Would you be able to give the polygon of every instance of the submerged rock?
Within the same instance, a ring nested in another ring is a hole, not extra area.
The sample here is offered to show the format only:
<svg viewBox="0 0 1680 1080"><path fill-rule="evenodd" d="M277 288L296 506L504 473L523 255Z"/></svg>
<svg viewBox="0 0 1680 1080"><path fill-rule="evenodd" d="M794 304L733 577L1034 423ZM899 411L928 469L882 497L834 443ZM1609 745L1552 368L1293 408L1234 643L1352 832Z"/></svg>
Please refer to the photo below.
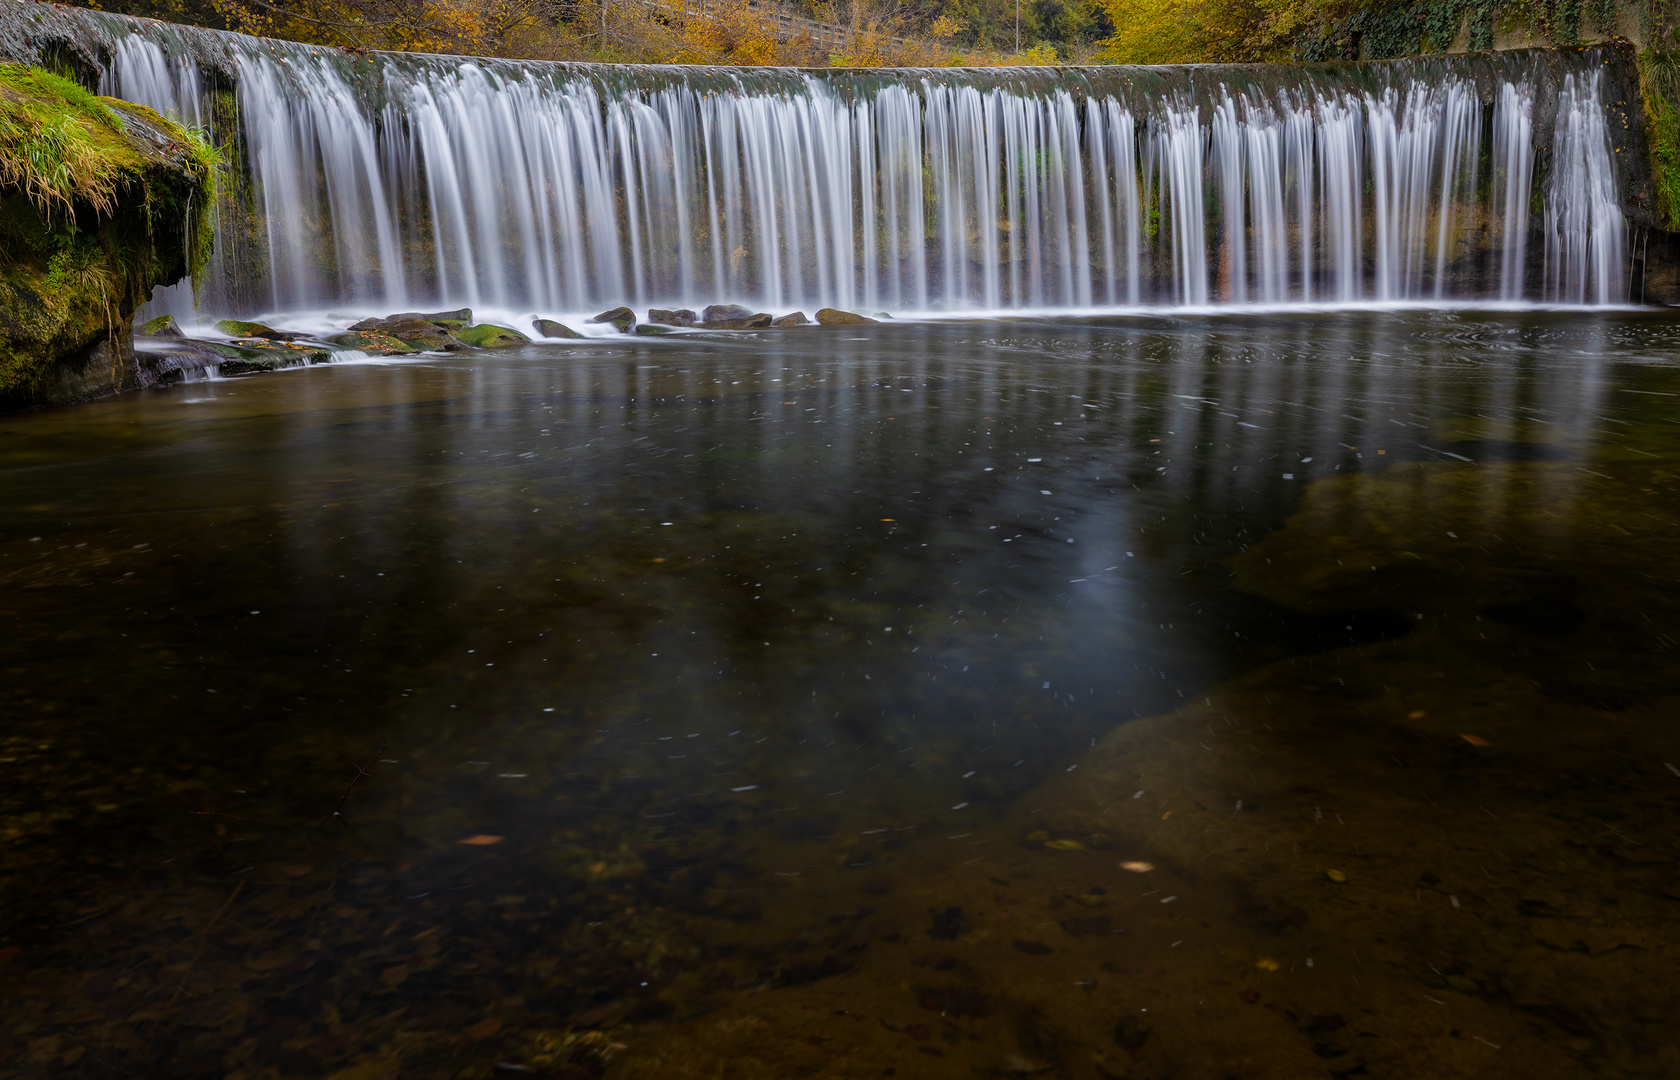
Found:
<svg viewBox="0 0 1680 1080"><path fill-rule="evenodd" d="M172 340L185 340L185 334L179 327L172 315L164 314L147 321L136 329L136 334L141 336Z"/></svg>
<svg viewBox="0 0 1680 1080"><path fill-rule="evenodd" d="M591 323L607 323L613 325L622 333L628 333L636 322L634 312L628 307L621 306L602 313L591 319Z"/></svg>
<svg viewBox="0 0 1680 1080"><path fill-rule="evenodd" d="M566 325L550 319L539 318L533 321L533 328L539 336L554 338L577 339L585 336Z"/></svg>
<svg viewBox="0 0 1680 1080"><path fill-rule="evenodd" d="M643 336L656 336L676 333L676 328L668 325L647 323L637 325L634 329L635 334Z"/></svg>
<svg viewBox="0 0 1680 1080"><path fill-rule="evenodd" d="M786 327L810 325L811 322L802 311L799 311L773 319L771 325L777 327Z"/></svg>
<svg viewBox="0 0 1680 1080"><path fill-rule="evenodd" d="M816 314L817 323L824 326L837 326L875 324L878 320L854 313L831 308L822 308Z"/></svg>
<svg viewBox="0 0 1680 1080"><path fill-rule="evenodd" d="M418 352L418 348L388 333L375 330L349 332L333 336L327 339L330 343L354 349L358 349L373 355L398 355Z"/></svg>
<svg viewBox="0 0 1680 1080"><path fill-rule="evenodd" d="M4 259L0 261L0 411L85 400L120 390L154 385L151 372L137 362L133 345L133 315L156 287L178 281L206 260L218 153L201 137L145 106L95 96L69 80L35 68L0 63L0 127L5 130L6 183L0 184L0 216L5 220Z"/></svg>
<svg viewBox="0 0 1680 1080"><path fill-rule="evenodd" d="M649 309L647 322L675 327L691 327L695 325L698 319L695 313L688 309Z"/></svg>
<svg viewBox="0 0 1680 1080"><path fill-rule="evenodd" d="M501 348L531 343L529 338L513 329L493 324L484 323L464 327L455 331L453 336L463 344L475 348Z"/></svg>

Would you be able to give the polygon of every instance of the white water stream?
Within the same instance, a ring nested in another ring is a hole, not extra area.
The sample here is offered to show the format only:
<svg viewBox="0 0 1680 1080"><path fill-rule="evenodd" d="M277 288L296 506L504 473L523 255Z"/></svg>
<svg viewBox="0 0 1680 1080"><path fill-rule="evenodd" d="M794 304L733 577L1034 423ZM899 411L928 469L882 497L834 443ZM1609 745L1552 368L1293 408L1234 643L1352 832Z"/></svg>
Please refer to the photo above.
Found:
<svg viewBox="0 0 1680 1080"><path fill-rule="evenodd" d="M374 311L452 305L547 312L737 301L775 312L824 306L902 311L1107 308L1129 305L1532 301L1604 304L1624 300L1624 229L1597 70L1589 61L1563 79L1551 134L1551 169L1538 174L1534 80L1442 77L1426 84L1398 69L1380 85L1350 85L1309 69L1280 69L1270 90L1242 72L1183 75L1180 89L1147 91L1091 68L1046 72L818 72L600 68L381 55L354 61L329 50L216 34L234 58L248 208L222 214L205 305L222 309ZM105 91L204 123L216 85L174 37L127 34L109 59ZM1531 202L1544 206L1543 243L1529 244Z"/></svg>

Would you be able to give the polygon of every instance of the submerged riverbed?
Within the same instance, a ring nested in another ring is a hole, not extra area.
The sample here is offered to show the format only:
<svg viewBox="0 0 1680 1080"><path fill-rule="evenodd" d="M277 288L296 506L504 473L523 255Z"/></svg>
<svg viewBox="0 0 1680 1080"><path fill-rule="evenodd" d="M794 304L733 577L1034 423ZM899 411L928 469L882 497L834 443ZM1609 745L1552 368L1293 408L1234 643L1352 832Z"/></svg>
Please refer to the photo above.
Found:
<svg viewBox="0 0 1680 1080"><path fill-rule="evenodd" d="M13 1075L297 1076L950 1077L1663 1076L1680 1071L1673 972L1680 905L1679 669L1680 325L1654 312L1420 311L964 322L547 345L404 362L341 364L153 391L0 422L0 838L0 1070Z"/></svg>

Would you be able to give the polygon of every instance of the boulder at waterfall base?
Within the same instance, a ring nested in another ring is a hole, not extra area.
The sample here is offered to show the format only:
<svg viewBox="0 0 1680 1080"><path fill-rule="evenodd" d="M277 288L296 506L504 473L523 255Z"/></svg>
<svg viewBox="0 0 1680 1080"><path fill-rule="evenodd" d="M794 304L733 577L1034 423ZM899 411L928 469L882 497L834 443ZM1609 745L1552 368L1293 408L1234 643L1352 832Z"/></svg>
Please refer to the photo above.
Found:
<svg viewBox="0 0 1680 1080"><path fill-rule="evenodd" d="M539 336L551 338L574 339L585 337L565 324L550 319L540 318L533 321L533 328Z"/></svg>
<svg viewBox="0 0 1680 1080"><path fill-rule="evenodd" d="M693 327L698 320L696 314L690 309L649 309L647 322L675 327Z"/></svg>
<svg viewBox="0 0 1680 1080"><path fill-rule="evenodd" d="M713 304L704 308L701 318L702 323L711 323L730 320L748 318L755 314L752 309L734 304Z"/></svg>
<svg viewBox="0 0 1680 1080"><path fill-rule="evenodd" d="M261 323L228 319L222 319L213 324L215 330L232 338L259 338L276 341L292 341L305 335L278 330Z"/></svg>
<svg viewBox="0 0 1680 1080"><path fill-rule="evenodd" d="M358 332L358 326L364 330L384 333L420 350L431 351L453 351L462 348L462 344L446 330L431 322L418 319L403 319L388 321L382 320L367 328L359 323L349 332Z"/></svg>
<svg viewBox="0 0 1680 1080"><path fill-rule="evenodd" d="M515 330L494 324L483 323L465 327L454 331L454 337L463 344L473 348L501 348L531 343L529 338Z"/></svg>
<svg viewBox="0 0 1680 1080"><path fill-rule="evenodd" d="M365 330L348 332L327 338L328 342L351 349L357 349L372 355L399 355L417 352L417 348L388 333L376 330Z"/></svg>
<svg viewBox="0 0 1680 1080"><path fill-rule="evenodd" d="M875 324L878 320L854 313L831 308L822 308L816 314L817 323L824 326L844 326L868 324Z"/></svg>
<svg viewBox="0 0 1680 1080"><path fill-rule="evenodd" d="M798 311L774 319L771 325L775 327L791 327L809 325L810 321L802 311Z"/></svg>
<svg viewBox="0 0 1680 1080"><path fill-rule="evenodd" d="M155 317L135 329L136 335L141 336L176 341L185 340L185 335L172 315L166 314Z"/></svg>
<svg viewBox="0 0 1680 1080"><path fill-rule="evenodd" d="M592 323L613 325L622 333L628 333L636 322L636 318L631 308L622 306L602 313L591 319Z"/></svg>

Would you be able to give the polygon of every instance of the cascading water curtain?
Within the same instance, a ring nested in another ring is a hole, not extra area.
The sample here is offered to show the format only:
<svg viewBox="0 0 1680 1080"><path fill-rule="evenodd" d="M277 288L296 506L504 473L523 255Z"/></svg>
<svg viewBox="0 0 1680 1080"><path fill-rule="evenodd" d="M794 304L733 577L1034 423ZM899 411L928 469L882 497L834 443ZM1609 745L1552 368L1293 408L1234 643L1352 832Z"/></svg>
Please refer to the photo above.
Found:
<svg viewBox="0 0 1680 1080"><path fill-rule="evenodd" d="M772 311L825 306L898 310L1090 309L1146 305L1442 302L1488 299L1607 304L1623 299L1623 223L1595 60L1562 77L1548 172L1535 170L1536 81L1467 57L1427 80L1408 67L1373 65L1358 90L1317 69L1286 69L1268 90L1238 72L1208 86L1206 73L1150 68L1152 82L1080 71L814 73L704 69L635 69L342 52L194 30L234 59L233 73L243 174L222 207L206 306L384 311L431 304L559 314L609 306L739 301ZM87 11L76 16L119 28L103 89L208 123L212 84L180 36L150 36L147 24ZM1544 222L1529 221L1537 185Z"/></svg>

